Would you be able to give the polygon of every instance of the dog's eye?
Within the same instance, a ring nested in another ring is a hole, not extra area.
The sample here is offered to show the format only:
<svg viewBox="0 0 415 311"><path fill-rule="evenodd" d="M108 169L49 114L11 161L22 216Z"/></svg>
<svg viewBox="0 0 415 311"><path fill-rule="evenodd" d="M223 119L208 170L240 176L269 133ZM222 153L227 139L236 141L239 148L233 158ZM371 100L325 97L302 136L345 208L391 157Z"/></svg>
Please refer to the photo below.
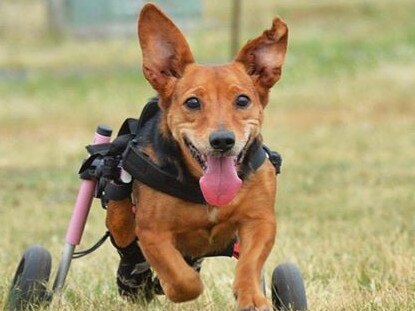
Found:
<svg viewBox="0 0 415 311"><path fill-rule="evenodd" d="M236 98L235 103L238 108L245 108L249 105L251 101L249 97L245 95L240 95Z"/></svg>
<svg viewBox="0 0 415 311"><path fill-rule="evenodd" d="M188 108L192 110L196 110L200 109L201 105L201 104L198 98L194 97L191 97L185 101L184 105Z"/></svg>

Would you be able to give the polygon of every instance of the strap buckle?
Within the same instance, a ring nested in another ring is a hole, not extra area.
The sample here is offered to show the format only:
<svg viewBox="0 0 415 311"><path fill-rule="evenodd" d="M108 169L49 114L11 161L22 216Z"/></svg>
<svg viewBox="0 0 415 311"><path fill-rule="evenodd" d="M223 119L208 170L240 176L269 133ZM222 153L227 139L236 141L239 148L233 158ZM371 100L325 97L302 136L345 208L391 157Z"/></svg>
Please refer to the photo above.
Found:
<svg viewBox="0 0 415 311"><path fill-rule="evenodd" d="M267 146L263 145L263 149L266 151L266 155L274 167L276 171L276 174L280 174L281 173L282 159L281 155L277 152L270 150Z"/></svg>

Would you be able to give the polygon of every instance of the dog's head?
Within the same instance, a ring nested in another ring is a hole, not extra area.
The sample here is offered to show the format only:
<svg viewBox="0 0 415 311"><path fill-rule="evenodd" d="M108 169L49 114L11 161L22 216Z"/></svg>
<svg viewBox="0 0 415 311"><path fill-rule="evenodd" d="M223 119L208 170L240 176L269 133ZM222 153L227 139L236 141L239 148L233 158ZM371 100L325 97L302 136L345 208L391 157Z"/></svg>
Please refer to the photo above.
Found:
<svg viewBox="0 0 415 311"><path fill-rule="evenodd" d="M195 176L202 176L200 182L201 188L208 202L215 205L223 205L229 203L236 194L241 184L237 174L237 170L245 155L246 150L255 139L259 138L263 115L263 109L267 105L269 89L279 80L287 46L288 30L286 24L278 18L274 19L271 29L267 30L260 36L248 42L240 51L232 63L219 66L204 66L195 63L189 47L182 33L167 16L152 4L148 4L142 9L138 23L138 34L143 56L143 71L146 78L159 94L161 108L164 112L161 132L172 136L180 147L188 167Z"/></svg>

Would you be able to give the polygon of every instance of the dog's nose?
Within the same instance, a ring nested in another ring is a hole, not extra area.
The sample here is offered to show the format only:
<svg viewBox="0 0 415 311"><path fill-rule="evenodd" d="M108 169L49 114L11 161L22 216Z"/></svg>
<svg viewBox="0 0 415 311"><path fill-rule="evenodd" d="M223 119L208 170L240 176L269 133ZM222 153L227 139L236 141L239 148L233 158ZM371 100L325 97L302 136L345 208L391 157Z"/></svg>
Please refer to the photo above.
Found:
<svg viewBox="0 0 415 311"><path fill-rule="evenodd" d="M235 144L235 136L233 132L225 130L220 130L214 132L210 134L209 141L211 146L216 150L223 152L230 151L228 150L232 149Z"/></svg>

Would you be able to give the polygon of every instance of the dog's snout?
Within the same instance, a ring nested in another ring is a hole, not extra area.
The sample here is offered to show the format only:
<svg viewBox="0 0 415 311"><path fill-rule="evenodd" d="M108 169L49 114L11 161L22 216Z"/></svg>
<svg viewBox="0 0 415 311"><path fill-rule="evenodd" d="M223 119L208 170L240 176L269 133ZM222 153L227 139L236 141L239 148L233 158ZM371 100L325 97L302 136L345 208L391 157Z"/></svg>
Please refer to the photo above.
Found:
<svg viewBox="0 0 415 311"><path fill-rule="evenodd" d="M209 141L211 146L216 150L223 152L230 151L228 150L232 149L235 144L235 135L233 132L225 130L219 130L221 131L216 131L210 134Z"/></svg>

